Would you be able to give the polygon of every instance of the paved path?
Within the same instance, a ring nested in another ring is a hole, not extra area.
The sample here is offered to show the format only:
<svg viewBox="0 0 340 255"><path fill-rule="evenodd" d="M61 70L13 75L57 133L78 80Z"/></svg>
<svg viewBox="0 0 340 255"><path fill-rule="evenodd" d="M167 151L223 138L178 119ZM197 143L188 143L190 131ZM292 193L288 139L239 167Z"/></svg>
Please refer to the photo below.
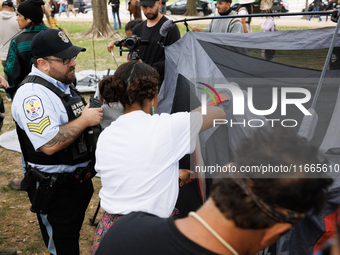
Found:
<svg viewBox="0 0 340 255"><path fill-rule="evenodd" d="M276 26L281 26L304 27L335 27L336 24L329 20L325 23L325 16L322 16L322 22L318 22L318 18L313 17L310 22L302 17L304 16L287 16L285 17L276 17L275 22ZM61 17L57 17L59 21L83 21L90 22L93 20L92 11L88 12L90 13L84 14L81 13L77 15L77 18L74 18L72 13L70 18L67 18L65 13L62 13ZM120 16L121 22L126 22L130 21L129 13L126 8L125 5L121 5L120 10ZM265 18L252 18L252 25L257 26L265 22ZM211 20L201 20L199 21L193 21L187 22L191 27L196 24L208 24ZM186 17L182 15L165 15L170 19L174 20L178 20L186 18L194 18L192 17ZM113 19L111 11L111 6L108 10L109 17L109 21L113 24Z"/></svg>

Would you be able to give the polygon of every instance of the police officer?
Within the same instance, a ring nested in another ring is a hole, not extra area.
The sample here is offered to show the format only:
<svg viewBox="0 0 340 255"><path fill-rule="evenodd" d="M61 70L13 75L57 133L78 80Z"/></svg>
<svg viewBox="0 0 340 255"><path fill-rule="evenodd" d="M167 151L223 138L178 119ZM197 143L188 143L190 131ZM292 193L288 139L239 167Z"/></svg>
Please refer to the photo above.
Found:
<svg viewBox="0 0 340 255"><path fill-rule="evenodd" d="M27 191L32 204L31 211L36 212L45 244L51 254L79 254L79 233L84 218L85 212L93 192L93 187L91 178L94 173L91 162L94 157L95 136L98 130L94 126L98 125L102 118L102 109L89 107L72 84L75 79L75 59L80 51L85 51L85 48L74 46L66 35L61 31L53 29L47 29L38 33L33 39L31 51L33 59L33 64L31 72L24 80L17 92L12 105L12 114L17 126L17 131L23 155L27 166L24 180L21 185Z"/></svg>

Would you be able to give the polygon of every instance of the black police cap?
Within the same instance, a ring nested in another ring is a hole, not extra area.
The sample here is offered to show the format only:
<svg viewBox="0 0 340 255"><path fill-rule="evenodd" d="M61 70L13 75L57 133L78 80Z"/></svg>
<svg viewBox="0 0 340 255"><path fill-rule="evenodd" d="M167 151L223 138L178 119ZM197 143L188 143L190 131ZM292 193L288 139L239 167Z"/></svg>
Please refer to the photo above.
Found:
<svg viewBox="0 0 340 255"><path fill-rule="evenodd" d="M86 49L81 47L75 46L72 44L70 40L65 33L59 30L53 29L45 29L35 35L32 41L31 48L31 53L33 57L37 59L49 56L52 56L65 59L69 59L74 57L79 54L80 51L84 52Z"/></svg>

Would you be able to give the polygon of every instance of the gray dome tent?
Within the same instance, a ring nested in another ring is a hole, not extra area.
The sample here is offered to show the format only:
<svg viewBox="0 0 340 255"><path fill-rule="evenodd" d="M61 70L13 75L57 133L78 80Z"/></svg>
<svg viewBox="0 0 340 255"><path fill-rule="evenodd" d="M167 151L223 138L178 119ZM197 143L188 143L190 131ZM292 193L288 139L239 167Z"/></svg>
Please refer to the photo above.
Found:
<svg viewBox="0 0 340 255"><path fill-rule="evenodd" d="M224 95L226 99L221 103L227 115L228 124L219 126L200 135L200 141L203 158L206 164L224 164L232 159L236 144L244 137L250 134L253 129L249 124L249 120L257 119L267 125L282 125L282 120L294 120L295 122L286 121L284 125L293 124L297 126L293 127L297 133L305 114L295 105L287 103L285 115L282 111L282 92L286 89L290 92L285 94L285 98L298 100L307 96L304 94L291 92L293 88L302 88L310 92L311 99L301 105L306 109L310 109L334 31L334 29L320 29L318 30L290 31L280 31L269 33L228 34L218 33L197 33L189 32L181 39L172 45L165 48L166 59L165 66L165 78L159 94L158 113L164 112L169 113L191 110L201 105L202 94L207 93L202 90L202 83L207 84L214 88L219 95ZM314 134L311 142L320 148L328 157L332 164L340 164L340 93L339 89L340 77L340 41L336 40L332 56L315 109L319 117ZM326 231L327 226L326 215L333 215L340 203L338 173L333 172L332 177L336 178L330 193L330 199L326 209L320 215L306 218L291 232L290 237L283 238L277 248L280 254L289 254L289 246L291 254L313 254L314 246ZM231 84L241 90L244 96L244 115L235 115L233 107L235 99L232 92L227 89L217 88L216 84ZM256 115L249 108L248 99L250 86L253 93L252 97L253 107L258 110L269 110L273 105L273 91L277 88L277 106L273 112L267 115ZM187 192L194 202L198 200L193 194L194 187L186 184L180 192L178 203L180 207L192 202L182 194ZM193 165L187 157L180 167L187 168ZM246 125L238 125L230 126L231 121L238 123L245 121ZM217 96L207 88L215 98L218 106ZM214 101L207 95L208 104ZM268 119L280 120L272 122Z"/></svg>

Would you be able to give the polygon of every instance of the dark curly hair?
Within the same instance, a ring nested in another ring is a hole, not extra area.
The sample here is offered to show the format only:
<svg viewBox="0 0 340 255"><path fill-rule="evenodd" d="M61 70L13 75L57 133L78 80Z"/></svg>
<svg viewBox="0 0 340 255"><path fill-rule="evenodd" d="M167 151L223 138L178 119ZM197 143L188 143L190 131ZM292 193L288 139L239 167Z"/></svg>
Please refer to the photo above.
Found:
<svg viewBox="0 0 340 255"><path fill-rule="evenodd" d="M282 166L297 165L327 163L327 160L319 155L318 149L314 146L302 141L294 134L286 129L271 130L269 133L266 129L259 128L253 137L247 138L242 141L237 148L234 162L238 170L240 166L259 166L262 164L270 164L273 166ZM332 184L333 180L324 175L320 178L309 178L311 173L297 173L299 178L274 178L270 179L256 178L251 178L253 185L251 189L254 194L266 203L272 206L279 206L300 213L306 213L312 209L316 214L322 209L327 199L327 188ZM211 196L216 206L227 219L232 219L237 227L245 229L257 229L268 228L277 222L265 214L234 180L230 178L216 179L211 189Z"/></svg>
<svg viewBox="0 0 340 255"><path fill-rule="evenodd" d="M143 106L144 100L147 99L151 100L155 97L158 92L158 85L159 75L157 71L152 67L144 63L137 61L131 61L121 65L116 71L113 76L106 77L99 82L99 87L100 97L103 102L109 105L110 103L119 102L125 107L127 105L132 105L133 103L137 103L141 106Z"/></svg>

